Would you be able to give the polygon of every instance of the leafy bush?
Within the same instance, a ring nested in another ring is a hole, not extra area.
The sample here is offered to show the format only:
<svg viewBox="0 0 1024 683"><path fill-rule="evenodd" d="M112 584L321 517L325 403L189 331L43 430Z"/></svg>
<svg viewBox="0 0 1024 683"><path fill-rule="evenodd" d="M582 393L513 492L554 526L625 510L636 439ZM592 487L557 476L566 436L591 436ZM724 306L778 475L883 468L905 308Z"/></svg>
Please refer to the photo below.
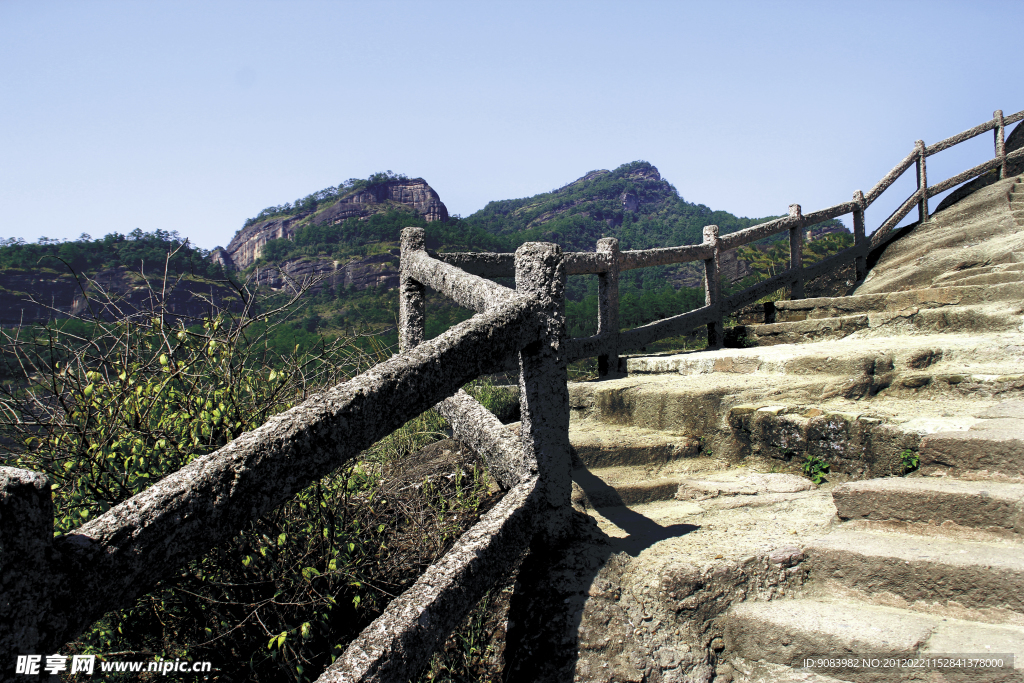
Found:
<svg viewBox="0 0 1024 683"><path fill-rule="evenodd" d="M69 653L118 654L123 657L208 660L221 670L222 680L308 680L316 677L373 618L445 551L491 501L483 469L470 462L444 460L440 472L410 468L403 456L444 436L444 422L428 411L369 449L360 460L307 487L283 506L246 526L234 538L170 574L131 606L104 616L68 647ZM378 342L347 338L279 353L270 342L278 331L290 329L283 309L263 316L216 316L191 327L172 324L159 305L148 314L110 323L81 319L38 328L0 331L0 350L11 372L0 388L0 430L13 455L4 463L46 473L52 481L57 533L67 533L196 458L213 451L326 386L342 381L392 353Z"/></svg>

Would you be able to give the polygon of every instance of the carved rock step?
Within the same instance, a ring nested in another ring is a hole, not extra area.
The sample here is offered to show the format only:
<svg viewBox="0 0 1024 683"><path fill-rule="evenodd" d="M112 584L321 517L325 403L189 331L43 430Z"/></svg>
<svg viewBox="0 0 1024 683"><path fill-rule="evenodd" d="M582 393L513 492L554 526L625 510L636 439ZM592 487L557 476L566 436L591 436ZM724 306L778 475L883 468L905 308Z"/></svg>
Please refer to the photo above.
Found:
<svg viewBox="0 0 1024 683"><path fill-rule="evenodd" d="M919 453L921 471L925 474L951 474L960 478L981 479L1000 479L1012 481L1024 481L1024 432L1014 424L1017 420L989 420L966 431L939 432L925 436L921 441ZM1007 422L1007 428L999 428L1001 422Z"/></svg>
<svg viewBox="0 0 1024 683"><path fill-rule="evenodd" d="M825 590L832 584L867 595L885 594L898 597L912 606L942 607L954 605L971 610L983 610L993 615L1024 614L1024 544L1010 540L985 542L841 528L803 547L813 582L824 582Z"/></svg>
<svg viewBox="0 0 1024 683"><path fill-rule="evenodd" d="M915 524L941 524L947 521L962 527L1024 535L1024 485L922 477L918 478L885 478L840 484L832 491L839 518L845 520L886 521L890 520Z"/></svg>
<svg viewBox="0 0 1024 683"><path fill-rule="evenodd" d="M660 375L623 378L605 381L569 384L572 424L584 420L634 427L696 437L710 435L722 427L724 417L732 405L780 394L778 377L746 374L714 373L697 376ZM789 377L784 385L787 390L805 398L819 396L827 382L823 377ZM701 455L708 456L706 450L702 448Z"/></svg>
<svg viewBox="0 0 1024 683"><path fill-rule="evenodd" d="M1005 269L992 272L977 272L973 269L965 271L962 276L948 280L952 284L975 285L994 285L1020 282L1024 281L1021 273L1017 270Z"/></svg>
<svg viewBox="0 0 1024 683"><path fill-rule="evenodd" d="M1024 629L1015 626L984 624L917 613L901 609L864 604L800 599L738 603L723 617L725 648L723 656L765 661L790 666L811 655L833 656L837 657L893 654L1024 653ZM844 669L841 674L832 674L845 681L959 680L955 678L924 678L921 671L896 672L892 669L874 668ZM965 680L998 681L1020 681L1020 673L1018 669ZM1015 666L1022 666L1018 655Z"/></svg>
<svg viewBox="0 0 1024 683"><path fill-rule="evenodd" d="M997 376L1024 373L1024 364L1006 353L1018 346L1024 351L1024 336L1019 333L970 335L942 334L888 338L846 339L789 346L784 345L744 348L731 348L655 356L628 357L625 361L629 376L672 373L681 375L724 374L854 376L877 372L961 374L966 377L980 373ZM605 383L591 383L591 387Z"/></svg>
<svg viewBox="0 0 1024 683"><path fill-rule="evenodd" d="M788 495L817 490L816 486L806 477L783 473L759 473L736 469L724 471L722 464L704 459L705 473L693 474L699 465L686 461L678 461L659 467L641 466L596 468L576 467L572 473L574 485L573 502L587 508L598 509L621 506L632 506L659 501L707 502L707 506L718 508L768 505L783 499Z"/></svg>
<svg viewBox="0 0 1024 683"><path fill-rule="evenodd" d="M958 284L963 285L969 284L960 282L964 277L977 275L1015 273L1018 280L1007 280L1007 282L1019 281L1024 270L1024 264L1020 261L1017 253L1010 253L1012 261L1008 263L976 266L945 274L936 278L936 283L954 285ZM1011 295L1006 298L1012 301L1012 291L1017 288L1009 287L998 291L1008 291ZM969 301L962 301L959 303L973 303Z"/></svg>
<svg viewBox="0 0 1024 683"><path fill-rule="evenodd" d="M683 458L693 463L696 471L710 468L699 456L699 440L694 437L637 427L591 420L575 420L570 423L569 435L571 446L580 462L590 468L600 468L635 465L660 465Z"/></svg>
<svg viewBox="0 0 1024 683"><path fill-rule="evenodd" d="M775 302L775 323L802 321L809 319L830 318L869 313L895 313L912 309L930 309L956 305L976 305L1001 301L1018 301L1024 297L1024 283L1014 282L992 287L973 285L947 286L947 282L931 287L886 293L860 294L844 297L824 297ZM987 266L984 272L988 272L1020 267L1015 258L1011 264ZM954 278L962 275L962 270L944 274L936 279Z"/></svg>
<svg viewBox="0 0 1024 683"><path fill-rule="evenodd" d="M792 344L844 338L856 334L863 336L917 334L930 332L959 333L1014 331L1021 327L1020 305L1005 302L1001 304L961 305L927 309L912 308L904 311L859 314L839 317L807 319L799 321L745 326L743 332L748 343L761 345Z"/></svg>
<svg viewBox="0 0 1024 683"><path fill-rule="evenodd" d="M810 319L797 321L744 326L745 339L758 345L793 344L843 338L870 326L869 317L866 313L846 316Z"/></svg>
<svg viewBox="0 0 1024 683"><path fill-rule="evenodd" d="M573 503L582 507L596 509L623 506L628 506L674 499L684 476L652 473L644 467L611 467L597 469L577 468L572 471L572 477L575 485L573 489Z"/></svg>

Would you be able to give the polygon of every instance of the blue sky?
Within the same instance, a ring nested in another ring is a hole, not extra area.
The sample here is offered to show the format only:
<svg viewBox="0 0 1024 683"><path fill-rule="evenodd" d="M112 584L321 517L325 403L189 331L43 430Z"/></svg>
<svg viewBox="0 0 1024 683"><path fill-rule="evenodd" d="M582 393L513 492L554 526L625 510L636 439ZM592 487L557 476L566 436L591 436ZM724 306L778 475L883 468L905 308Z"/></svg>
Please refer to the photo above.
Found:
<svg viewBox="0 0 1024 683"><path fill-rule="evenodd" d="M685 199L746 216L780 214L793 202L809 211L850 199L855 189L866 191L922 139L929 144L987 120L998 107L1008 114L1024 109L1024 78L1006 56L1005 27L1024 25L1024 2L566 2L446 2L441 0L353 2L63 2L0 0L0 237L61 238L155 229L176 230L203 248L225 245L248 216L347 179L387 169L427 179L453 214L469 215L489 202L552 190L588 172L640 159L654 163ZM929 158L929 178L936 181L992 157L992 137L987 134L970 145ZM872 207L868 223L879 223L905 194Z"/></svg>

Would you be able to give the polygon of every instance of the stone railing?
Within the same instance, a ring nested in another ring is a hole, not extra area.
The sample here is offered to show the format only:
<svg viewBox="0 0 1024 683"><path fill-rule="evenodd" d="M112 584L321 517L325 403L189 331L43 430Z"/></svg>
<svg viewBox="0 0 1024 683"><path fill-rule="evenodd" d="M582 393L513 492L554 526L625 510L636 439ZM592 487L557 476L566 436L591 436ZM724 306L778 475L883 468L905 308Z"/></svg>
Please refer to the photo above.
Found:
<svg viewBox="0 0 1024 683"><path fill-rule="evenodd" d="M509 289L429 257L423 249L423 230L412 228L403 231L401 353L355 378L315 396L211 454L198 459L73 532L54 539L50 484L43 474L0 466L0 679L5 680L16 654L51 654L110 610L123 608L181 566L231 538L251 520L269 512L308 485L330 473L415 416L435 406L450 419L455 436L482 454L494 479L507 491L501 502L463 535L458 544L387 608L322 676L321 681L406 681L415 674L476 602L507 572L528 545L539 537L555 542L566 530L570 507L569 409L565 360L559 346L564 335L564 259L557 245L526 243L514 254L516 290ZM480 375L496 372L517 355L521 369L522 436L516 436L459 387ZM425 284L478 311L476 316L432 340L423 341L423 288Z"/></svg>
<svg viewBox="0 0 1024 683"><path fill-rule="evenodd" d="M616 368L618 352L707 324L712 345L720 344L724 314L786 285L799 297L804 281L852 258L862 279L868 250L883 241L916 203L924 221L929 197L962 182L1021 156L1003 151L1003 127L1024 119L1024 111L1004 119L998 111L995 120L930 147L919 142L914 151L865 196L858 192L854 201L805 215L795 205L788 216L722 237L708 225L701 245L619 252L616 239L600 239L595 253L564 253L554 244L527 243L512 254L428 254L421 229L408 227L402 234L399 354L357 377L313 397L214 452L195 461L71 533L54 538L50 484L42 474L0 466L0 658L0 678L6 677L15 654L51 654L109 611L126 607L179 567L235 536L249 521L266 514L311 483L357 457L360 451L435 405L451 422L454 435L480 453L506 494L458 543L376 619L321 676L320 682L408 681L487 591L503 578L528 546L535 551L558 545L570 533L571 495L567 362L597 355L604 372ZM618 327L618 275L623 270L696 260L705 261L706 306L620 334ZM722 252L789 229L792 261L788 270L731 297L720 296L718 270ZM472 379L504 368L518 358L522 427L516 436L459 387ZM924 163L929 155L988 130L996 130L996 159L929 188ZM601 282L598 335L569 341L565 334L564 289L568 274L597 273ZM848 213L854 214L855 246L808 268L802 268L802 227ZM864 230L864 209L915 162L918 167L919 189L867 241ZM424 293L428 286L478 313L433 340L424 341ZM484 277L515 277L514 291Z"/></svg>
<svg viewBox="0 0 1024 683"><path fill-rule="evenodd" d="M929 198L997 168L1000 180L1005 176L1008 161L1024 158L1024 148L1008 154L1005 149L1005 127L1024 120L1024 110L1005 118L1000 109L990 121L932 145L917 141L914 150L867 193L854 192L853 200L803 215L800 205L789 206L789 215L722 236L715 225L705 226L702 244L633 251L619 251L617 238L599 239L595 252L566 253L566 273L599 275L598 334L568 341L568 361L597 356L600 376L617 370L619 352L642 348L657 340L686 333L707 325L709 348L719 348L724 340L724 317L783 287L791 288L791 299L804 299L804 283L854 260L857 281L866 277L868 253L896 236L895 228L916 205L922 222L927 220ZM705 307L622 332L618 328L618 273L632 269L697 261L704 261ZM785 231L789 233L790 256L788 269L727 298L721 295L719 271L722 253ZM926 159L930 156L988 131L995 131L995 158L932 186L927 185ZM854 245L810 266L803 267L803 241L806 227L851 213L854 227ZM867 239L865 228L865 210L906 171L916 164L917 188ZM438 253L437 258L484 277L512 276L512 254Z"/></svg>

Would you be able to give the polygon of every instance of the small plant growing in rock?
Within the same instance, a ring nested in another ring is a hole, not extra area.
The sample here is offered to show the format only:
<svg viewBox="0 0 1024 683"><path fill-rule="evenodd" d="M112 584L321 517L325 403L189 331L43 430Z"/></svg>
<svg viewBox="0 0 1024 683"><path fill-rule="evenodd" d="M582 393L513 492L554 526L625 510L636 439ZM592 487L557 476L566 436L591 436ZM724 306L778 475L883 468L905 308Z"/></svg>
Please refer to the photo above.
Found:
<svg viewBox="0 0 1024 683"><path fill-rule="evenodd" d="M919 466L919 457L918 453L910 449L906 449L901 452L899 457L903 467L903 473L905 474L917 470Z"/></svg>
<svg viewBox="0 0 1024 683"><path fill-rule="evenodd" d="M829 473L830 465L820 457L809 454L806 457L802 466L802 472L816 484L819 485L827 481L825 474Z"/></svg>

